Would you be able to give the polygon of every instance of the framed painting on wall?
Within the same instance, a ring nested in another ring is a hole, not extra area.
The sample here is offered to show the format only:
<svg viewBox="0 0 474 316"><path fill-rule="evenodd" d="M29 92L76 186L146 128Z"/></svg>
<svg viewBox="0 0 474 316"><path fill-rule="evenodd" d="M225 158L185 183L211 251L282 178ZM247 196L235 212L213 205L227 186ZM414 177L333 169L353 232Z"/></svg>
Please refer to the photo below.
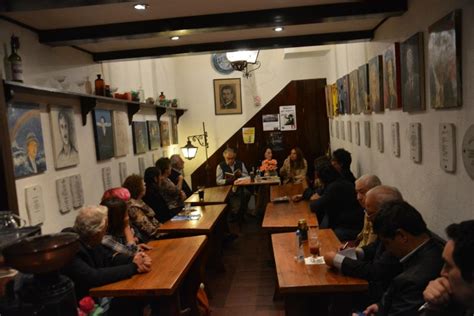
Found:
<svg viewBox="0 0 474 316"><path fill-rule="evenodd" d="M408 39L400 45L401 75L402 83L401 87L402 95L402 105L403 111L410 112L425 110L424 66L423 39L423 33L419 32Z"/></svg>
<svg viewBox="0 0 474 316"><path fill-rule="evenodd" d="M241 86L241 82L240 78L233 78L231 79L214 79L213 83L214 87L215 110L215 114L217 115L238 114L242 114L242 103Z"/></svg>
<svg viewBox="0 0 474 316"><path fill-rule="evenodd" d="M170 139L169 122L167 121L161 121L159 122L160 126L161 142L162 147L165 147L170 146Z"/></svg>
<svg viewBox="0 0 474 316"><path fill-rule="evenodd" d="M104 160L112 158L114 154L113 127L111 117L111 110L106 110L98 109L93 111L94 136L95 140L96 154L97 160Z"/></svg>
<svg viewBox="0 0 474 316"><path fill-rule="evenodd" d="M15 177L17 178L24 177L44 172L46 169L46 162L39 106L38 104L16 102L8 105L8 126L11 144Z"/></svg>
<svg viewBox="0 0 474 316"><path fill-rule="evenodd" d="M368 68L368 64L364 64L358 68L358 73L359 81L358 79L359 93L359 106L364 113L369 114L373 111L372 110L369 103L369 87Z"/></svg>
<svg viewBox="0 0 474 316"><path fill-rule="evenodd" d="M359 83L358 70L356 69L349 74L349 88L350 92L351 112L353 114L359 114L363 111L359 103Z"/></svg>
<svg viewBox="0 0 474 316"><path fill-rule="evenodd" d="M122 111L113 111L113 123L114 137L115 157L119 157L127 155L129 152L129 138L128 131L129 127L128 120L128 116L126 112Z"/></svg>
<svg viewBox="0 0 474 316"><path fill-rule="evenodd" d="M178 124L176 115L172 115L170 116L171 126L171 143L174 144L178 144Z"/></svg>
<svg viewBox="0 0 474 316"><path fill-rule="evenodd" d="M140 122L136 121L138 122L132 122L132 123L133 145L135 154L141 154L146 152L148 148L149 145L148 140L147 127L146 122Z"/></svg>
<svg viewBox="0 0 474 316"><path fill-rule="evenodd" d="M161 142L159 129L160 129L158 121L147 121L148 134L149 148L150 150L154 150L158 149L161 145Z"/></svg>
<svg viewBox="0 0 474 316"><path fill-rule="evenodd" d="M79 163L79 157L74 119L74 112L72 108L68 107L61 107L51 106L50 109L51 128L52 136L55 167L57 169L78 165Z"/></svg>
<svg viewBox="0 0 474 316"><path fill-rule="evenodd" d="M401 99L400 76L400 47L399 43L393 43L386 49L383 55L383 69L384 103L384 107L392 110L401 108Z"/></svg>
<svg viewBox="0 0 474 316"><path fill-rule="evenodd" d="M334 117L338 115L339 114L338 103L338 93L337 84L335 83L331 85L332 103L332 112Z"/></svg>
<svg viewBox="0 0 474 316"><path fill-rule="evenodd" d="M428 55L429 65L428 74L429 72L430 94L430 103L432 108L445 108L458 107L462 106L462 88L461 65L461 10L455 10L429 27Z"/></svg>
<svg viewBox="0 0 474 316"><path fill-rule="evenodd" d="M351 102L350 95L349 80L349 76L348 74L343 77L343 95L345 99L344 100L344 114L351 114Z"/></svg>
<svg viewBox="0 0 474 316"><path fill-rule="evenodd" d="M383 78L382 57L383 56L379 55L369 60L369 92L370 90L369 96L369 100L370 108L375 112L384 112L383 100L382 95L383 97L383 88L382 84Z"/></svg>
<svg viewBox="0 0 474 316"><path fill-rule="evenodd" d="M339 78L336 82L338 94L338 113L340 114L344 114L345 112L345 106L346 98L344 92L344 80L343 78Z"/></svg>
<svg viewBox="0 0 474 316"><path fill-rule="evenodd" d="M328 118L332 118L333 117L332 108L332 96L331 85L326 85L325 88L325 96L326 106L327 116Z"/></svg>

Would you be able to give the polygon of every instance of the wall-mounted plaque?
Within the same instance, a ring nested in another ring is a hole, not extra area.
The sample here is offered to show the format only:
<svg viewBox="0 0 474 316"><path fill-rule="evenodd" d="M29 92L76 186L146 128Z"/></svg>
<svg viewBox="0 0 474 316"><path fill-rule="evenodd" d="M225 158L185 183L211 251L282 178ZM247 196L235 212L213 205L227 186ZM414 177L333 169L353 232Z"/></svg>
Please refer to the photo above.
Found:
<svg viewBox="0 0 474 316"><path fill-rule="evenodd" d="M340 139L338 138L340 138L339 134L340 136L339 121L336 121L336 129L335 127L336 134L336 138Z"/></svg>
<svg viewBox="0 0 474 316"><path fill-rule="evenodd" d="M364 132L365 146L369 148L371 147L371 136L370 121L365 121L364 124Z"/></svg>
<svg viewBox="0 0 474 316"><path fill-rule="evenodd" d="M35 185L25 189L26 201L26 206L28 214L29 220L29 224L33 226L33 225L37 225L43 223L45 219L45 213L43 200L42 193L42 189L40 185Z"/></svg>
<svg viewBox="0 0 474 316"><path fill-rule="evenodd" d="M59 208L60 213L64 214L67 213L73 209L73 198L72 196L69 177L63 177L65 178L57 179L56 182L56 187L58 200Z"/></svg>
<svg viewBox="0 0 474 316"><path fill-rule="evenodd" d="M410 123L409 128L409 133L410 153L410 159L416 163L421 163L422 159L422 151L421 130L421 123Z"/></svg>
<svg viewBox="0 0 474 316"><path fill-rule="evenodd" d="M355 142L359 147L360 145L360 124L359 122L355 122Z"/></svg>
<svg viewBox="0 0 474 316"><path fill-rule="evenodd" d="M392 152L395 157L400 157L400 139L399 124L398 122L394 122L391 126L392 144Z"/></svg>
<svg viewBox="0 0 474 316"><path fill-rule="evenodd" d="M347 137L348 141L352 143L352 125L351 121L348 121L347 124Z"/></svg>
<svg viewBox="0 0 474 316"><path fill-rule="evenodd" d="M462 146L462 155L463 161L466 171L470 177L474 180L474 124L469 127L464 136Z"/></svg>
<svg viewBox="0 0 474 316"><path fill-rule="evenodd" d="M111 167L106 167L102 168L102 176L104 191L106 191L112 188L112 180Z"/></svg>
<svg viewBox="0 0 474 316"><path fill-rule="evenodd" d="M455 125L450 123L441 123L439 126L440 151L440 166L444 171L453 173L456 169L456 152L455 129Z"/></svg>
<svg viewBox="0 0 474 316"><path fill-rule="evenodd" d="M384 151L384 138L383 127L383 123L377 123L377 148L379 152L383 153Z"/></svg>
<svg viewBox="0 0 474 316"><path fill-rule="evenodd" d="M84 205L84 195L83 191L81 175L79 174L75 174L77 175L72 175L69 180L70 182L72 197L73 202L73 206L76 210Z"/></svg>
<svg viewBox="0 0 474 316"><path fill-rule="evenodd" d="M139 157L138 160L139 169L139 173L142 178L144 177L145 169L146 169L145 162L145 158L143 157Z"/></svg>
<svg viewBox="0 0 474 316"><path fill-rule="evenodd" d="M121 184L123 184L128 175L127 172L127 166L126 162L119 162L119 168L120 180Z"/></svg>
<svg viewBox="0 0 474 316"><path fill-rule="evenodd" d="M345 140L345 125L344 121L342 121L340 122L340 126L341 132L340 130L341 139L344 140Z"/></svg>

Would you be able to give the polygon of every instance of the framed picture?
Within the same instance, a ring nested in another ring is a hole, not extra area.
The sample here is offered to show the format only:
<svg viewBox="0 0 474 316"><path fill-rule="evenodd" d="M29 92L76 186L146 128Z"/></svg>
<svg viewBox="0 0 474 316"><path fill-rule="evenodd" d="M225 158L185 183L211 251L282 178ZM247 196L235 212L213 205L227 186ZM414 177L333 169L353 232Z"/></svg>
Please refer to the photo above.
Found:
<svg viewBox="0 0 474 316"><path fill-rule="evenodd" d="M364 113L369 114L373 111L370 107L369 100L369 87L368 68L368 64L364 64L358 68L358 75L359 81L358 79L359 95L359 106Z"/></svg>
<svg viewBox="0 0 474 316"><path fill-rule="evenodd" d="M172 115L170 116L171 124L171 143L174 144L178 144L178 124L176 115Z"/></svg>
<svg viewBox="0 0 474 316"><path fill-rule="evenodd" d="M340 114L344 114L345 112L345 105L346 99L344 89L344 80L343 78L339 78L336 82L338 95L338 113Z"/></svg>
<svg viewBox="0 0 474 316"><path fill-rule="evenodd" d="M154 150L158 149L161 145L161 142L159 129L160 129L158 121L147 121L148 134L149 148L150 150Z"/></svg>
<svg viewBox="0 0 474 316"><path fill-rule="evenodd" d="M382 84L383 78L382 57L383 56L379 55L369 60L369 92L370 90L369 96L369 100L370 108L375 112L384 112L383 99L383 88Z"/></svg>
<svg viewBox="0 0 474 316"><path fill-rule="evenodd" d="M361 107L359 104L359 83L358 70L356 69L349 74L349 88L350 94L351 110L352 114L360 114L362 111Z"/></svg>
<svg viewBox="0 0 474 316"><path fill-rule="evenodd" d="M95 138L96 154L97 160L104 160L112 158L114 155L113 129L110 110L104 110L98 109L93 111L94 137Z"/></svg>
<svg viewBox="0 0 474 316"><path fill-rule="evenodd" d="M74 112L72 108L68 107L57 107L51 106L50 113L53 147L55 168L58 169L78 165L79 163L79 157L74 119Z"/></svg>
<svg viewBox="0 0 474 316"><path fill-rule="evenodd" d="M338 91L337 84L335 83L331 85L332 103L332 109L333 117L337 116L339 114L338 101L339 103L338 95Z"/></svg>
<svg viewBox="0 0 474 316"><path fill-rule="evenodd" d="M126 112L122 111L113 111L113 131L114 137L115 157L119 157L127 155L129 152L129 138L128 131L129 127L128 116Z"/></svg>
<svg viewBox="0 0 474 316"><path fill-rule="evenodd" d="M343 88L344 104L344 114L351 114L351 104L349 82L349 75L345 75L342 79Z"/></svg>
<svg viewBox="0 0 474 316"><path fill-rule="evenodd" d="M388 49L386 49L383 55L383 59L384 63L383 65L384 103L385 108L392 109L397 109L401 108L401 99L400 76L400 47L399 43L395 43L390 45Z"/></svg>
<svg viewBox="0 0 474 316"><path fill-rule="evenodd" d="M167 121L161 121L159 122L160 126L161 142L162 147L165 147L170 146L170 139L169 122Z"/></svg>
<svg viewBox="0 0 474 316"><path fill-rule="evenodd" d="M8 124L14 168L15 178L24 177L44 172L46 169L46 163L39 106L38 104L28 103L22 103L17 102L8 105Z"/></svg>
<svg viewBox="0 0 474 316"><path fill-rule="evenodd" d="M216 115L238 114L242 114L242 103L241 86L241 82L240 78L235 78L231 79L214 79L213 83L214 83L215 112Z"/></svg>
<svg viewBox="0 0 474 316"><path fill-rule="evenodd" d="M149 145L148 140L147 127L146 122L132 122L133 145L135 154L141 154L146 152L148 148Z"/></svg>
<svg viewBox="0 0 474 316"><path fill-rule="evenodd" d="M402 105L403 111L410 112L425 110L425 100L424 77L424 64L423 41L423 33L419 32L408 39L400 45L401 75L402 83L401 87L402 97Z"/></svg>
<svg viewBox="0 0 474 316"><path fill-rule="evenodd" d="M431 26L429 28L428 54L429 66L430 103L432 108L445 108L460 107L462 104L462 88L461 65L461 11L457 10L452 12Z"/></svg>

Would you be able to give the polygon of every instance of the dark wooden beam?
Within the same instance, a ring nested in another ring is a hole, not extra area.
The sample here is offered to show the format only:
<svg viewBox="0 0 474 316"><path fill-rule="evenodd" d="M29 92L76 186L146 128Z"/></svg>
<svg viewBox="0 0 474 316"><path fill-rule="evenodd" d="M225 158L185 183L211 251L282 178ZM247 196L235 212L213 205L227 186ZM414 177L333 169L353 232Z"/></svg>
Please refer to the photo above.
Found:
<svg viewBox="0 0 474 316"><path fill-rule="evenodd" d="M243 49L266 49L296 47L322 45L328 44L369 40L373 38L374 30L367 30L365 31L359 31L319 34L288 37L281 37L263 38L247 40L222 42L198 44L178 46L162 47L128 50L93 53L93 57L94 61L99 61L140 58L148 58L188 54L204 52L227 51Z"/></svg>
<svg viewBox="0 0 474 316"><path fill-rule="evenodd" d="M181 31L185 34L234 30L254 28L271 27L278 25L285 26L350 20L366 18L385 18L403 14L407 9L407 0L380 0L372 1L352 2L296 7L207 15L121 23L39 31L38 33L40 42L54 46L71 45L76 45L114 39L126 39L150 37L159 35L166 36L177 31Z"/></svg>
<svg viewBox="0 0 474 316"><path fill-rule="evenodd" d="M0 12L9 12L26 11L67 8L87 6L96 5L102 5L118 3L131 2L137 2L132 0L70 0L66 1L48 0L0 0Z"/></svg>

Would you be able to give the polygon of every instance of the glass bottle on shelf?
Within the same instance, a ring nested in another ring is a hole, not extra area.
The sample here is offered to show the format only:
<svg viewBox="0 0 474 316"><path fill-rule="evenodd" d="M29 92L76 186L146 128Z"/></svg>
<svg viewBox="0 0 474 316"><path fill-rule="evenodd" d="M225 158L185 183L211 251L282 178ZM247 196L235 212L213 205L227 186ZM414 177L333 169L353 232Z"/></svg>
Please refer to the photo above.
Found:
<svg viewBox="0 0 474 316"><path fill-rule="evenodd" d="M159 104L161 105L165 105L165 102L166 98L163 92L161 92L158 99L159 100Z"/></svg>
<svg viewBox="0 0 474 316"><path fill-rule="evenodd" d="M105 83L103 79L101 79L101 75L99 74L97 74L97 78L95 81L95 94L101 96L105 96Z"/></svg>
<svg viewBox="0 0 474 316"><path fill-rule="evenodd" d="M5 80L10 80L12 79L11 72L11 67L9 62L9 58L8 51L7 43L3 43L4 55L3 61L4 77Z"/></svg>
<svg viewBox="0 0 474 316"><path fill-rule="evenodd" d="M88 94L92 94L93 90L92 92L92 84L89 78L89 77L88 75L85 79L85 92Z"/></svg>
<svg viewBox="0 0 474 316"><path fill-rule="evenodd" d="M19 38L14 35L12 35L10 45L11 43L11 53L8 59L10 65L11 73L11 77L12 81L23 82L23 72L22 61L21 57L17 54L17 50L18 50L20 45L19 40Z"/></svg>

